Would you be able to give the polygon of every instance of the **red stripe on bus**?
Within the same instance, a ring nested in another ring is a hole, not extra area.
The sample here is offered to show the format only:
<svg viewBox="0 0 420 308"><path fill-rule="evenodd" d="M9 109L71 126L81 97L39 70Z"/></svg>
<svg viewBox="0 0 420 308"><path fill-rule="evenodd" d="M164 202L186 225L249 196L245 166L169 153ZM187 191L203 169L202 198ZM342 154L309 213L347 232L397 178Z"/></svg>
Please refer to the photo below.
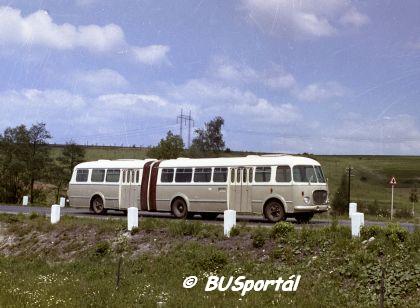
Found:
<svg viewBox="0 0 420 308"><path fill-rule="evenodd" d="M149 197L149 201L150 211L156 211L156 189L158 173L160 161L156 161L151 167L152 168L151 173L150 180Z"/></svg>
<svg viewBox="0 0 420 308"><path fill-rule="evenodd" d="M145 163L143 167L143 172L141 185L140 196L140 206L141 210L146 211L148 210L147 201L147 196L149 179L149 175L150 165L154 162L152 161Z"/></svg>

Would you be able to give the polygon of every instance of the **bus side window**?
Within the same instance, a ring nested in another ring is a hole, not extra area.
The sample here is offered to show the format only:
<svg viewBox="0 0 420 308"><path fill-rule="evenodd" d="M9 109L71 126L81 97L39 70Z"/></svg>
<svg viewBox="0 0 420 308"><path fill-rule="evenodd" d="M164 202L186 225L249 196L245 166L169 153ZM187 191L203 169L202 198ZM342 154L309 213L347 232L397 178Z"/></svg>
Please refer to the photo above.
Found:
<svg viewBox="0 0 420 308"><path fill-rule="evenodd" d="M248 171L248 183L252 183L253 181L253 168L249 168Z"/></svg>
<svg viewBox="0 0 420 308"><path fill-rule="evenodd" d="M235 173L236 169L231 169L231 176L230 180L232 184L235 183Z"/></svg>
<svg viewBox="0 0 420 308"><path fill-rule="evenodd" d="M89 170L87 169L79 169L78 171L77 169L76 178L76 182L87 182L88 178Z"/></svg>
<svg viewBox="0 0 420 308"><path fill-rule="evenodd" d="M270 182L271 172L271 167L267 167L256 167L255 176L255 182Z"/></svg>
<svg viewBox="0 0 420 308"><path fill-rule="evenodd" d="M276 182L282 182L280 183L290 182L291 180L291 170L290 166L286 166L286 165L284 166L277 166L276 173Z"/></svg>
<svg viewBox="0 0 420 308"><path fill-rule="evenodd" d="M227 180L228 169L226 168L214 168L213 177L213 182L221 182L225 183Z"/></svg>

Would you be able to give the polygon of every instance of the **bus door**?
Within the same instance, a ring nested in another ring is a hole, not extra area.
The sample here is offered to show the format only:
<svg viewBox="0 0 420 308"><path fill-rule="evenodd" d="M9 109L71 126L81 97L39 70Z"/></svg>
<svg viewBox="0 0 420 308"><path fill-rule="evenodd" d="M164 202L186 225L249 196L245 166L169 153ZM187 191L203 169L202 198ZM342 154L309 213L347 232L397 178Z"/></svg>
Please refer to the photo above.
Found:
<svg viewBox="0 0 420 308"><path fill-rule="evenodd" d="M139 178L140 177L139 170L129 169L124 169L122 175L122 181L120 184L120 196L119 209L125 209L129 207L138 207L138 196L140 195Z"/></svg>
<svg viewBox="0 0 420 308"><path fill-rule="evenodd" d="M229 194L230 208L238 212L252 212L252 189L251 185L252 177L252 168L246 167L236 167L230 169L229 188Z"/></svg>

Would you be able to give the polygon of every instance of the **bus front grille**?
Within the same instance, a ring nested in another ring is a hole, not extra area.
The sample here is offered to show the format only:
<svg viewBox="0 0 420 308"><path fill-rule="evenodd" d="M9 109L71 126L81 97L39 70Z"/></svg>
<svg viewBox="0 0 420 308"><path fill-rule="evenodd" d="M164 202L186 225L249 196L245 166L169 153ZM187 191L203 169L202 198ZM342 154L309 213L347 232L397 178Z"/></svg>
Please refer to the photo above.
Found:
<svg viewBox="0 0 420 308"><path fill-rule="evenodd" d="M327 201L328 196L328 192L325 190L317 190L313 192L313 198L314 204L325 204Z"/></svg>

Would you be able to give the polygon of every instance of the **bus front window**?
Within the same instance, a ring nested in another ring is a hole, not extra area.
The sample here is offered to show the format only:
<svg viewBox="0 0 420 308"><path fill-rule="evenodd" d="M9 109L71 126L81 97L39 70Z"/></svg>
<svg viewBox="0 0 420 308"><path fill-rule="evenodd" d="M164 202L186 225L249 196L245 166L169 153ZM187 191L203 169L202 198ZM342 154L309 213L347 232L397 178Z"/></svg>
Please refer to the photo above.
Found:
<svg viewBox="0 0 420 308"><path fill-rule="evenodd" d="M319 183L326 183L325 177L322 170L321 166L315 166L315 170L317 178Z"/></svg>
<svg viewBox="0 0 420 308"><path fill-rule="evenodd" d="M293 167L293 176L294 182L303 182L301 183L317 182L317 179L314 168L313 166L305 165L298 165Z"/></svg>

